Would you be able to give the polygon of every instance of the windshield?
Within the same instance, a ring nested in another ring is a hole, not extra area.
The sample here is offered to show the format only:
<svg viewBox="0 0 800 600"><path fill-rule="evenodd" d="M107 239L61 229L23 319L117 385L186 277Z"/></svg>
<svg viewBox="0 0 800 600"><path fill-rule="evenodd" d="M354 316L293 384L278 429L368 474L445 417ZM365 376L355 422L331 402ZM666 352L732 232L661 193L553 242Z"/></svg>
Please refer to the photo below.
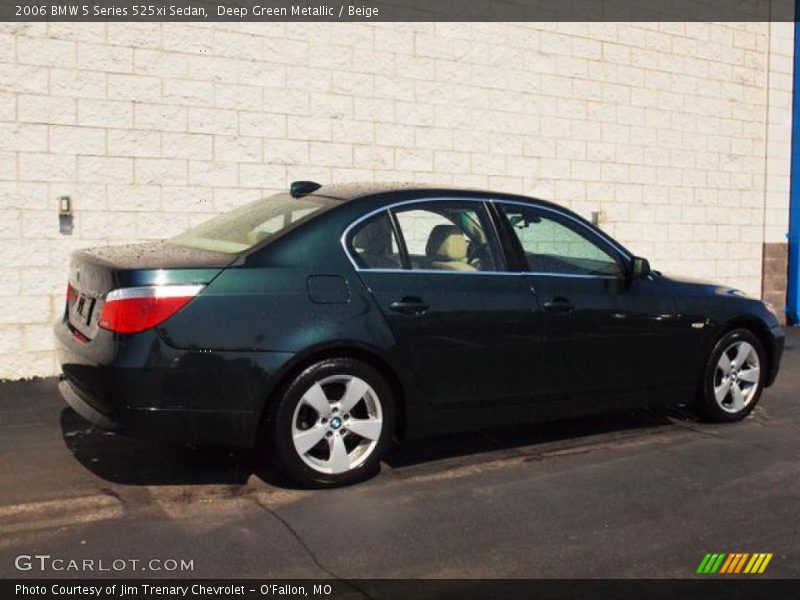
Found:
<svg viewBox="0 0 800 600"><path fill-rule="evenodd" d="M218 216L168 241L173 244L231 254L240 253L292 227L330 206L330 201L324 198L311 196L297 199L285 194L280 194L266 199L261 199L229 212Z"/></svg>

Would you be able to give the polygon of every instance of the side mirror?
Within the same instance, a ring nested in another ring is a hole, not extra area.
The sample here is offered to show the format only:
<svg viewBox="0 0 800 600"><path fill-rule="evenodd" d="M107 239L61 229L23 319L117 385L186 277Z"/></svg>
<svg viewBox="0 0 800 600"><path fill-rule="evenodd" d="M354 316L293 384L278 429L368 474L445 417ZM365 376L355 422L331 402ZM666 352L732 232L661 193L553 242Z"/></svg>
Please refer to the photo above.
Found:
<svg viewBox="0 0 800 600"><path fill-rule="evenodd" d="M651 272L650 264L647 259L640 257L634 257L632 261L630 273L631 279L639 279L647 277Z"/></svg>

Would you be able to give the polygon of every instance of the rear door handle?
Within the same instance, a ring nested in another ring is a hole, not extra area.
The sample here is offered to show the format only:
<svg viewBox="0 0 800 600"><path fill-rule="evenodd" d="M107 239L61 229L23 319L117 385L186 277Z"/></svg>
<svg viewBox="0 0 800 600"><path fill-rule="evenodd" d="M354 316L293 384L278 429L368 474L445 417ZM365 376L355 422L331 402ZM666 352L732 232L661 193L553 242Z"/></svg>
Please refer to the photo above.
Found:
<svg viewBox="0 0 800 600"><path fill-rule="evenodd" d="M415 297L404 297L399 300L392 302L389 306L390 309L398 313L414 316L418 316L426 313L430 307L419 298Z"/></svg>
<svg viewBox="0 0 800 600"><path fill-rule="evenodd" d="M552 300L544 303L543 306L544 310L551 312L555 312L568 313L574 310L574 305L567 298L561 297L557 297Z"/></svg>

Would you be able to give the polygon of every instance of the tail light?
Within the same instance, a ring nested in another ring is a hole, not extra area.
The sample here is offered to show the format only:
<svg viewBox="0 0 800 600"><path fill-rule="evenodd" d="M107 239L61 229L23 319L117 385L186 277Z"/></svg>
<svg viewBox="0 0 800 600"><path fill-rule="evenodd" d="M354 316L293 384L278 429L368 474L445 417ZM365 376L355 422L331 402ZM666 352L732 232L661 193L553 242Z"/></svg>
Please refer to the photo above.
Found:
<svg viewBox="0 0 800 600"><path fill-rule="evenodd" d="M66 300L68 305L71 301L72 303L73 298L76 294L76 293L73 287L72 287L70 283L68 283L66 293Z"/></svg>
<svg viewBox="0 0 800 600"><path fill-rule="evenodd" d="M155 327L176 313L202 291L204 285L161 285L118 289L111 291L107 296L99 320L100 327L119 333L136 333Z"/></svg>

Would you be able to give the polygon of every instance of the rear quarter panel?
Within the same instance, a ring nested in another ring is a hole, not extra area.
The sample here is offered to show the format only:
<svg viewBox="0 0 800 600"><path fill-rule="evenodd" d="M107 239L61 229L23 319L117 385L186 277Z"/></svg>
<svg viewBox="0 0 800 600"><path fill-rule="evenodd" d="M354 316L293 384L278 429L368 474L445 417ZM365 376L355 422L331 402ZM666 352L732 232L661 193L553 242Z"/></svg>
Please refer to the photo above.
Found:
<svg viewBox="0 0 800 600"><path fill-rule="evenodd" d="M178 348L236 351L301 352L310 346L343 340L356 340L388 350L393 344L393 338L369 294L356 276L338 273L319 273L311 269L272 267L246 267L228 268L193 301L162 328L162 335L169 344ZM346 301L323 302L312 300L308 284L321 275L339 278L349 293Z"/></svg>
<svg viewBox="0 0 800 600"><path fill-rule="evenodd" d="M339 241L344 228L363 210L349 204L340 210L331 211L260 248L226 269L193 301L160 328L162 339L171 347L212 355L241 353L253 357L281 356L280 368L264 374L271 392L282 377L317 354L334 350L356 349L369 352L390 368L401 384L406 402L418 402L416 388L396 354L394 337L368 290L356 274Z"/></svg>

